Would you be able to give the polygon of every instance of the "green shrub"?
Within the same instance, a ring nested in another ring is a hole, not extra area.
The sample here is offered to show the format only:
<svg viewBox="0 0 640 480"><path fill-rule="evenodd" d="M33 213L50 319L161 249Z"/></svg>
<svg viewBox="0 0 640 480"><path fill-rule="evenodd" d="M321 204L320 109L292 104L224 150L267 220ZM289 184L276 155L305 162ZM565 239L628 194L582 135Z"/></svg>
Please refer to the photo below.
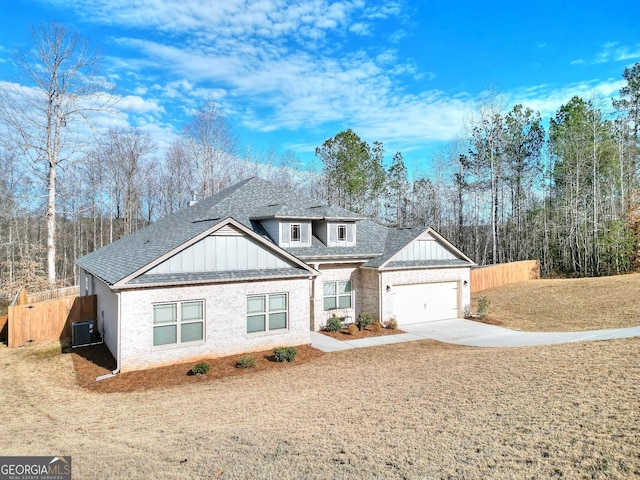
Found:
<svg viewBox="0 0 640 480"><path fill-rule="evenodd" d="M296 348L292 346L293 347L279 347L274 350L275 360L279 362L292 362L295 358L297 354Z"/></svg>
<svg viewBox="0 0 640 480"><path fill-rule="evenodd" d="M332 317L327 320L325 327L326 332L327 331L340 331L342 328L342 322L340 318L334 317Z"/></svg>
<svg viewBox="0 0 640 480"><path fill-rule="evenodd" d="M490 304L490 300L487 296L483 296L478 299L478 314L479 318L484 319L488 314Z"/></svg>
<svg viewBox="0 0 640 480"><path fill-rule="evenodd" d="M254 357L255 356L248 354L250 355L245 355L239 358L236 362L236 366L237 368L248 369L253 367L256 365L256 361Z"/></svg>
<svg viewBox="0 0 640 480"><path fill-rule="evenodd" d="M207 373L210 369L210 367L208 363L205 362L201 362L197 364L191 369L191 374L194 375L203 375Z"/></svg>
<svg viewBox="0 0 640 480"><path fill-rule="evenodd" d="M351 324L348 326L348 330L350 335L355 335L358 331L359 333L359 328L355 324Z"/></svg>
<svg viewBox="0 0 640 480"><path fill-rule="evenodd" d="M388 329L394 330L398 328L398 324L396 319L392 317L388 320L387 321L385 327Z"/></svg>
<svg viewBox="0 0 640 480"><path fill-rule="evenodd" d="M360 329L363 329L372 324L374 320L374 316L373 313L369 312L362 312L359 317L358 325Z"/></svg>

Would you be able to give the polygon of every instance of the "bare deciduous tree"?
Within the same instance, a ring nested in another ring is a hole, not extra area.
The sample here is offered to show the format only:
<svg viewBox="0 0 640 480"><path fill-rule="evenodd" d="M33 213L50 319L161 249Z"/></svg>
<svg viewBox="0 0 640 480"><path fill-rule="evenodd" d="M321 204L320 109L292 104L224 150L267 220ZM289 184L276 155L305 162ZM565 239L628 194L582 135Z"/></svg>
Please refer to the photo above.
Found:
<svg viewBox="0 0 640 480"><path fill-rule="evenodd" d="M197 111L189 124L185 126L183 134L187 152L195 163L199 192L203 197L209 196L228 186L231 167L230 163L237 145L237 137L229 125L224 115L213 102L209 102L203 107Z"/></svg>
<svg viewBox="0 0 640 480"><path fill-rule="evenodd" d="M116 237L134 232L138 227L137 222L148 215L141 213L141 198L146 176L151 168L148 156L154 152L156 147L147 133L135 128L122 129L111 128L102 144L98 155L102 155L104 165L109 169L110 187L110 195L114 200L115 204L116 216L123 224L123 229L117 233Z"/></svg>
<svg viewBox="0 0 640 480"><path fill-rule="evenodd" d="M7 150L30 160L39 175L46 183L48 194L46 213L47 235L47 276L52 285L56 280L56 185L58 166L74 158L79 150L80 123L88 122L92 112L108 109L112 97L105 94L106 86L96 71L101 59L78 34L57 23L53 23L32 29L33 46L18 54L15 61L20 74L20 84L3 83L0 87L0 120L6 127L7 135L2 137Z"/></svg>

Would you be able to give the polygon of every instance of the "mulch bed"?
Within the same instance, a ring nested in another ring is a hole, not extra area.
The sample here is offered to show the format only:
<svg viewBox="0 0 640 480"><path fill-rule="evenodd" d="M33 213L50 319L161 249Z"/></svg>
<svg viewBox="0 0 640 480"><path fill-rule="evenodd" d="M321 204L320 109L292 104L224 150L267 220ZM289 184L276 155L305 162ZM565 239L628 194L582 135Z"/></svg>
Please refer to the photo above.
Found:
<svg viewBox="0 0 640 480"><path fill-rule="evenodd" d="M118 374L112 378L96 381L96 377L110 373L116 368L116 363L111 354L105 345L90 346L71 351L72 359L78 384L82 387L93 391L108 393L158 389L187 384L195 384L231 376L246 375L265 370L289 368L295 365L312 361L325 354L309 345L296 346L297 354L294 361L290 363L274 361L273 349L251 353L256 361L256 365L248 370L234 366L242 354L201 360L207 362L211 368L206 375L189 375L189 371L198 361Z"/></svg>
<svg viewBox="0 0 640 480"><path fill-rule="evenodd" d="M343 328L339 331L327 331L321 330L320 333L342 341L354 340L362 338L400 334L405 333L404 331L397 329L390 329L384 328L380 330L376 330L371 326L370 326L351 334L347 328Z"/></svg>

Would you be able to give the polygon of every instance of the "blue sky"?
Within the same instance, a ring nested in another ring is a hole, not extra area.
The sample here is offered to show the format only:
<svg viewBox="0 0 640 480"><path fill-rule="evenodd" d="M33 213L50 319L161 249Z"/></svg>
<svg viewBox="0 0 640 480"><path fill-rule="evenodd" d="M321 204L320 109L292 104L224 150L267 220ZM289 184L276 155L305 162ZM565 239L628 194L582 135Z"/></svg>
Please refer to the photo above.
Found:
<svg viewBox="0 0 640 480"><path fill-rule="evenodd" d="M17 81L11 66L11 50L30 43L29 26L48 21L58 21L77 31L105 54L103 73L115 83L123 115L102 120L113 126L138 126L148 131L161 150L177 136L195 109L207 99L215 101L239 135L242 144L260 150L273 146L294 151L303 161L312 162L314 148L343 129L351 128L367 142L383 141L388 159L401 150L410 169L426 171L434 153L460 132L484 91L493 89L504 96L508 107L520 102L549 117L574 95L608 99L619 92L624 68L640 61L640 4L636 1L535 1L531 2L307 0L296 2L274 0L3 0L0 16L0 81Z"/></svg>

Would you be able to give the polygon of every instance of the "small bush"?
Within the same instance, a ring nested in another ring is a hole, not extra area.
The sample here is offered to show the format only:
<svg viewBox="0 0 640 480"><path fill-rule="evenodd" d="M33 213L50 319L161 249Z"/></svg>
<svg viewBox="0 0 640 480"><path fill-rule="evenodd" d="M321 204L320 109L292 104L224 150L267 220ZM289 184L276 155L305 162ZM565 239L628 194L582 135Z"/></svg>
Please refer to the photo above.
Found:
<svg viewBox="0 0 640 480"><path fill-rule="evenodd" d="M374 316L373 313L369 312L362 312L359 317L358 326L359 326L361 330L372 324L374 320Z"/></svg>
<svg viewBox="0 0 640 480"><path fill-rule="evenodd" d="M191 369L191 374L194 375L203 375L207 373L210 369L210 367L208 363L205 362L201 362L197 364Z"/></svg>
<svg viewBox="0 0 640 480"><path fill-rule="evenodd" d="M488 314L490 304L490 300L487 296L483 296L478 299L478 315L480 319L484 319Z"/></svg>
<svg viewBox="0 0 640 480"><path fill-rule="evenodd" d="M292 362L295 358L297 354L297 351L295 347L279 347L274 350L275 361L280 362Z"/></svg>
<svg viewBox="0 0 640 480"><path fill-rule="evenodd" d="M325 330L328 331L340 331L342 328L342 323L340 319L336 317L333 317L329 318L325 326Z"/></svg>
<svg viewBox="0 0 640 480"><path fill-rule="evenodd" d="M256 361L253 355L245 355L241 357L236 361L236 366L237 368L248 369L253 367L256 365Z"/></svg>
<svg viewBox="0 0 640 480"><path fill-rule="evenodd" d="M350 324L348 327L348 330L350 335L354 335L358 332L359 332L358 326L354 324Z"/></svg>
<svg viewBox="0 0 640 480"><path fill-rule="evenodd" d="M372 325L372 327L374 331L379 333L380 332L383 330L383 326L379 321L375 321Z"/></svg>
<svg viewBox="0 0 640 480"><path fill-rule="evenodd" d="M393 330L397 329L398 325L397 320L393 317L386 321L386 328L389 329Z"/></svg>

